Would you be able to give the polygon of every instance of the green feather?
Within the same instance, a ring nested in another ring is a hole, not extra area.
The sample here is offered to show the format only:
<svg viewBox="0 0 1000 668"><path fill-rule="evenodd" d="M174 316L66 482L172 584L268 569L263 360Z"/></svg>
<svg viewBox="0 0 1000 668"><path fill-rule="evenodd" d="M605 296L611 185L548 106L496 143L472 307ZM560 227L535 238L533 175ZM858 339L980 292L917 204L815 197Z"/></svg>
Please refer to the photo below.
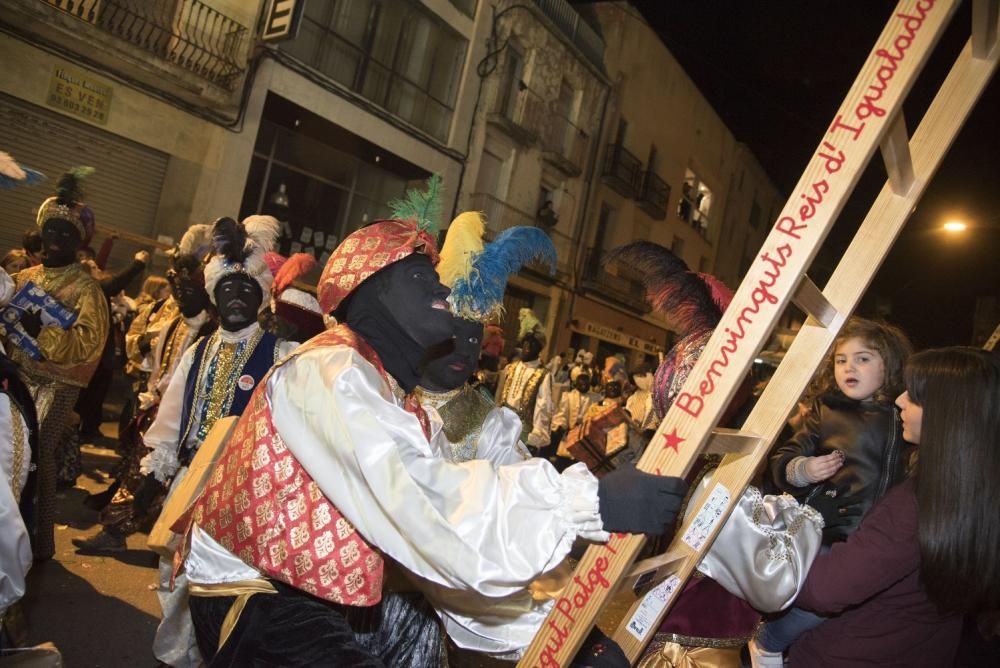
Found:
<svg viewBox="0 0 1000 668"><path fill-rule="evenodd" d="M83 199L82 184L82 180L96 171L93 167L85 166L79 166L71 169L62 175L57 185L57 198L60 204L68 205Z"/></svg>
<svg viewBox="0 0 1000 668"><path fill-rule="evenodd" d="M411 220L416 222L419 229L435 235L440 228L442 211L441 195L443 190L441 176L435 173L427 181L426 190L422 191L414 189L408 190L404 198L390 201L388 205L392 211L393 218L400 220Z"/></svg>

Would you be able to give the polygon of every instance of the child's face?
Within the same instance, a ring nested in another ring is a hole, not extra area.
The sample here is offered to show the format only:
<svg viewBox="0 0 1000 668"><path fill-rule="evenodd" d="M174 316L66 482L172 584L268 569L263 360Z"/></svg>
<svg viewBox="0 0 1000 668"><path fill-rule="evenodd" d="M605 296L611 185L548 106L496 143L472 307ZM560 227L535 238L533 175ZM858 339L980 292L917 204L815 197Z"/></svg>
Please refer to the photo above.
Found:
<svg viewBox="0 0 1000 668"><path fill-rule="evenodd" d="M834 358L834 375L837 386L849 398L860 401L869 399L884 385L885 373L884 363L880 354L867 341L855 336L843 342L836 348Z"/></svg>
<svg viewBox="0 0 1000 668"><path fill-rule="evenodd" d="M900 409L900 415L903 431L903 438L908 442L915 444L919 444L921 435L922 415L922 407L911 400L907 391L905 391L896 399L895 403Z"/></svg>

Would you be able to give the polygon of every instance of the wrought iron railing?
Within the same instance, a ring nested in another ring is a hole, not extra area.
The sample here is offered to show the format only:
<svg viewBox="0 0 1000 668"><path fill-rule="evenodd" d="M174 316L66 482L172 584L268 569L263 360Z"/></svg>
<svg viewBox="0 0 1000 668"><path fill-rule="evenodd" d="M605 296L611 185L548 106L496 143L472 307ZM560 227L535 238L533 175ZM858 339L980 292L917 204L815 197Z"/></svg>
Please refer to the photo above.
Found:
<svg viewBox="0 0 1000 668"><path fill-rule="evenodd" d="M199 0L43 0L48 3L70 14L228 90L232 90L246 68L246 52L249 29Z"/></svg>
<svg viewBox="0 0 1000 668"><path fill-rule="evenodd" d="M642 185L637 200L639 207L656 220L665 220L670 190L670 186L652 171L645 171L642 175Z"/></svg>
<svg viewBox="0 0 1000 668"><path fill-rule="evenodd" d="M510 205L489 193L475 193L470 196L469 210L482 212L487 220L486 237L491 240L508 228L516 226L532 226L544 229L552 240L557 252L557 274L567 275L569 271L569 261L573 247L572 240L570 236L547 225L540 224L537 217ZM538 273L548 274L548 270L540 265L529 265L529 268Z"/></svg>
<svg viewBox="0 0 1000 668"><path fill-rule="evenodd" d="M598 248L587 248L587 260L582 275L581 286L585 289L599 294L638 313L648 313L650 309L642 279L638 272L627 265L615 263L611 266L606 266L603 261L604 251Z"/></svg>
<svg viewBox="0 0 1000 668"><path fill-rule="evenodd" d="M603 180L614 190L625 197L634 197L639 190L642 165L640 160L619 144L610 144L607 148L602 176Z"/></svg>

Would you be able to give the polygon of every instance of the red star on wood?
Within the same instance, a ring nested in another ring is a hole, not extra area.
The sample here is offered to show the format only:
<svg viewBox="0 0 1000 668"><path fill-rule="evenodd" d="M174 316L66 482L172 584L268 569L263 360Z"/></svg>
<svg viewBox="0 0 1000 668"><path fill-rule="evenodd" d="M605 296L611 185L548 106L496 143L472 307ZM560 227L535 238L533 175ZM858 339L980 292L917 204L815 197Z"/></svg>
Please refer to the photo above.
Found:
<svg viewBox="0 0 1000 668"><path fill-rule="evenodd" d="M675 427L670 433L664 435L665 440L664 449L672 449L675 453L679 453L678 447L685 439L677 435Z"/></svg>

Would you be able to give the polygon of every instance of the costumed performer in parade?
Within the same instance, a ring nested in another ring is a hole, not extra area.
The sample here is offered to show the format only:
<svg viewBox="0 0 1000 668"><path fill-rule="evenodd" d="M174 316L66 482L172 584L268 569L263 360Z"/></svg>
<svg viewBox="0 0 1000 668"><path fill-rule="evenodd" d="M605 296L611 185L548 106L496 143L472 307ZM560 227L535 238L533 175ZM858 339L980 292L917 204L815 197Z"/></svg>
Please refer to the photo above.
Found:
<svg viewBox="0 0 1000 668"><path fill-rule="evenodd" d="M196 341L213 333L217 326L214 307L205 288L204 261L213 249L211 224L195 224L186 231L177 247L168 254L167 278L171 293L164 301L154 302L137 317L126 336L126 350L132 361L140 361L148 351L151 362L151 371L143 392L139 392L137 411L119 435L119 449L124 456L116 471L115 480L106 491L91 496L85 503L100 511L101 532L90 538L74 538L72 542L83 553L104 553L125 551L127 536L148 527L158 513L159 506L150 499L137 509L134 503L135 495L142 486L145 476L140 470L140 462L149 453L142 438L156 417L160 402L185 351Z"/></svg>
<svg viewBox="0 0 1000 668"><path fill-rule="evenodd" d="M551 440L551 423L553 411L552 398L552 378L547 368L541 364L540 355L544 346L544 338L539 320L530 309L522 308L519 313L520 326L519 337L520 358L501 370L496 397L497 405L508 407L519 416L523 424L522 440L537 453L549 447Z"/></svg>
<svg viewBox="0 0 1000 668"><path fill-rule="evenodd" d="M7 612L24 595L26 588L26 576L32 564L32 553L29 533L21 507L21 503L38 441L38 427L34 404L27 387L20 377L17 366L6 355L0 345L0 477L0 581L0 649L4 648L8 639L6 632ZM0 271L0 306L5 305L14 294L14 282L4 273Z"/></svg>
<svg viewBox="0 0 1000 668"><path fill-rule="evenodd" d="M191 607L201 649L220 663L266 660L284 665L383 665L394 658L365 649L355 640L350 619L354 613L380 604L385 556L413 575L441 587L499 597L516 593L561 562L578 536L603 542L610 531L659 532L676 511L684 482L629 470L598 482L582 465L558 474L547 461L535 459L499 468L484 460L454 464L436 454L445 450L439 442L432 447L429 417L412 394L420 378L420 366L427 350L452 338L454 327L445 289L436 275L437 248L432 234L414 221L382 220L350 234L331 255L318 285L319 304L341 323L310 340L277 366L259 388L222 454L215 474L194 508L185 568L192 587ZM440 656L428 652L401 665L437 665Z"/></svg>
<svg viewBox="0 0 1000 668"><path fill-rule="evenodd" d="M19 325L37 346L37 354L13 343L9 334L7 347L9 358L21 367L23 377L34 399L39 421L37 488L33 550L35 560L50 559L54 553L53 529L56 503L57 452L81 388L86 387L99 362L110 327L107 302L99 284L76 258L76 251L92 237L95 223L93 211L82 202L81 179L94 171L82 166L64 174L58 183L56 195L45 200L38 209L36 221L42 235L42 264L25 269L14 276L16 291L32 283L72 315L72 322L68 327L29 309L20 312Z"/></svg>
<svg viewBox="0 0 1000 668"><path fill-rule="evenodd" d="M687 584L638 663L642 668L740 668L740 649L751 639L762 617L756 608L772 612L790 605L820 547L823 520L813 508L799 505L789 497L763 497L755 488L748 488L691 580ZM665 317L679 337L656 370L652 393L653 412L642 429L656 429L687 379L733 296L715 276L690 271L684 261L663 247L648 241L637 241L610 251L604 262L625 262L641 272L650 304ZM711 491L712 473L722 459L717 455L702 455L689 474L690 492L683 505L690 509L707 490ZM745 400L746 382L719 423L723 425ZM744 553L755 555L753 563L746 564ZM669 535L662 540L657 551L665 549Z"/></svg>

